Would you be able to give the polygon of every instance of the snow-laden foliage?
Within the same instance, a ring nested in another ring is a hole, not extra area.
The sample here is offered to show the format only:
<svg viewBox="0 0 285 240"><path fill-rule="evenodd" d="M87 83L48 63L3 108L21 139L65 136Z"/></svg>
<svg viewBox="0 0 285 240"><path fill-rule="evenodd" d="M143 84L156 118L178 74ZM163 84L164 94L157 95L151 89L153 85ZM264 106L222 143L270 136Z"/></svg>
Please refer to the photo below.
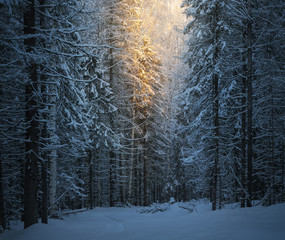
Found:
<svg viewBox="0 0 285 240"><path fill-rule="evenodd" d="M10 16L19 14L19 9L9 10L7 4L0 6L0 82L0 159L1 169L0 174L1 182L0 180L1 188L0 213L1 217L0 222L4 229L9 226L9 220L19 220L23 211L22 199L23 191L23 173L25 142L25 126L24 84L27 80L27 75L24 68L25 57L23 53L24 49L22 39L18 37L20 33L19 26L23 25L19 20Z"/></svg>
<svg viewBox="0 0 285 240"><path fill-rule="evenodd" d="M108 147L119 144L119 140L106 120L107 114L115 112L115 108L110 102L112 95L110 84L102 79L101 60L99 42L93 34L97 31L97 25L92 24L88 25L82 20L94 20L93 13L97 11L97 5L89 3L89 12L81 1L52 1L29 2L24 4L13 2L1 4L1 76L1 163L3 168L1 178L4 188L1 192L5 211L3 215L8 220L1 224L4 228L8 227L9 219L19 219L23 211L23 185L25 158L25 153L30 151L25 143L30 141L27 133L33 126L36 130L37 140L32 142L39 151L36 155L40 172L39 177L36 177L40 184L37 199L46 197L52 214L59 208L71 208L65 204L73 199L86 198L88 190L84 185L88 182L85 178L88 173L88 166L84 166L84 161L91 161L88 154L103 146ZM20 19L25 17L20 9L33 9L31 4L35 4L35 16L28 21L35 21L34 34L23 35L23 29L28 29ZM31 122L25 122L28 110L33 109L35 114ZM30 75L31 65L36 71L36 75ZM47 184L51 191L47 192ZM32 80L29 76L36 76ZM29 105L32 100L34 105Z"/></svg>
<svg viewBox="0 0 285 240"><path fill-rule="evenodd" d="M284 4L279 1L268 2L264 1L219 1L185 0L183 4L185 13L190 22L185 26L184 32L189 36L188 44L189 49L185 57L190 69L187 76L183 93L179 96L181 103L181 112L179 116L181 125L178 131L181 143L181 158L187 166L187 175L193 197L209 197L215 205L218 196L220 202L233 201L240 198L242 206L250 205L250 199L259 199L265 204L271 204L277 201L283 201L284 183L284 162L279 150L283 146L284 126L284 113L280 95L285 90L281 86L283 81L280 77L280 72L283 68L280 59L281 55L284 51L284 45L280 37L285 34L281 26L284 22L282 18L284 10Z"/></svg>

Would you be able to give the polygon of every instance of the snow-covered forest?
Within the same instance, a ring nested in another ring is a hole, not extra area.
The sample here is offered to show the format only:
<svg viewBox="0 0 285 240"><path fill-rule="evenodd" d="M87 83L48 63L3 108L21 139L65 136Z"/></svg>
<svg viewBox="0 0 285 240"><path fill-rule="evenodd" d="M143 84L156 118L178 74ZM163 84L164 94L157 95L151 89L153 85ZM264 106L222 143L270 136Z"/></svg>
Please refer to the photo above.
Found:
<svg viewBox="0 0 285 240"><path fill-rule="evenodd" d="M285 202L285 0L54 0L0 0L0 231L9 230L14 223L22 221L26 228L39 222L46 223L62 217L69 212L84 211L99 207L145 207L167 203L171 200L182 203L202 200L209 202L213 211L224 208L229 205L241 208L257 206L268 206Z"/></svg>

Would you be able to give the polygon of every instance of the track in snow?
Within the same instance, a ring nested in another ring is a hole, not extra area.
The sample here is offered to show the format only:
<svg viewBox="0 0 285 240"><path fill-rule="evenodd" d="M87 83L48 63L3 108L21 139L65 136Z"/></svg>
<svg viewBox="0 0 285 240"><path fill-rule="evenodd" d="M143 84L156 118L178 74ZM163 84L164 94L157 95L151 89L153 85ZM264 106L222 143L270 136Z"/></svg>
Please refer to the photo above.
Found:
<svg viewBox="0 0 285 240"><path fill-rule="evenodd" d="M49 225L37 224L25 230L13 230L0 235L0 240L285 240L285 204L281 204L269 207L256 207L248 209L224 209L220 211L210 212L210 205L204 204L197 204L196 211L190 213L186 210L178 207L178 204L174 204L165 212L143 214L139 213L140 208L97 208L94 210L69 216L62 220L50 220Z"/></svg>

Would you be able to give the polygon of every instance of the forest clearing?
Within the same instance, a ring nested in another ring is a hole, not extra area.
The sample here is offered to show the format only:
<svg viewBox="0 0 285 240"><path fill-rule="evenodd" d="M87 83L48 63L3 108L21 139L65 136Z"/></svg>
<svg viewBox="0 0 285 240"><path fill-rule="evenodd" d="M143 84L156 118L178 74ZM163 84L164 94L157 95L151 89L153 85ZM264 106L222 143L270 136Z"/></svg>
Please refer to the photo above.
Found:
<svg viewBox="0 0 285 240"><path fill-rule="evenodd" d="M20 230L23 226L17 226L19 230L13 230L0 236L0 240L89 240L144 240L148 239L155 240L189 240L189 239L202 240L283 240L285 235L285 204L280 204L269 207L257 207L249 209L243 209L237 208L231 209L236 205L226 206L222 211L212 212L210 203L192 201L191 203L157 204L156 207L106 208L97 208L93 210L68 216L61 220L51 220L48 225L40 224L35 225L25 230ZM139 213L147 209L150 210L164 209L164 212L146 213ZM193 212L188 211L192 208ZM187 207L187 209L180 207Z"/></svg>

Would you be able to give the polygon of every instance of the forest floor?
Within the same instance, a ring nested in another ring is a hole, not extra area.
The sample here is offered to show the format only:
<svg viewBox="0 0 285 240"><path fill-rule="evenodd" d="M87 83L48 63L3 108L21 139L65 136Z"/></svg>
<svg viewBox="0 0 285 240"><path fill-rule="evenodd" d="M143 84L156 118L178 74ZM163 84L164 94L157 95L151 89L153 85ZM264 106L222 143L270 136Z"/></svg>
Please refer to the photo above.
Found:
<svg viewBox="0 0 285 240"><path fill-rule="evenodd" d="M0 234L0 240L285 240L285 204L279 204L269 207L257 207L242 209L238 208L233 205L224 207L224 209L212 212L210 204L200 201L200 202L165 204L158 204L150 208L135 207L125 208L98 208L89 211L71 215L64 217L64 220L49 220L49 225L37 224L23 230L21 224L15 225L13 230Z"/></svg>

